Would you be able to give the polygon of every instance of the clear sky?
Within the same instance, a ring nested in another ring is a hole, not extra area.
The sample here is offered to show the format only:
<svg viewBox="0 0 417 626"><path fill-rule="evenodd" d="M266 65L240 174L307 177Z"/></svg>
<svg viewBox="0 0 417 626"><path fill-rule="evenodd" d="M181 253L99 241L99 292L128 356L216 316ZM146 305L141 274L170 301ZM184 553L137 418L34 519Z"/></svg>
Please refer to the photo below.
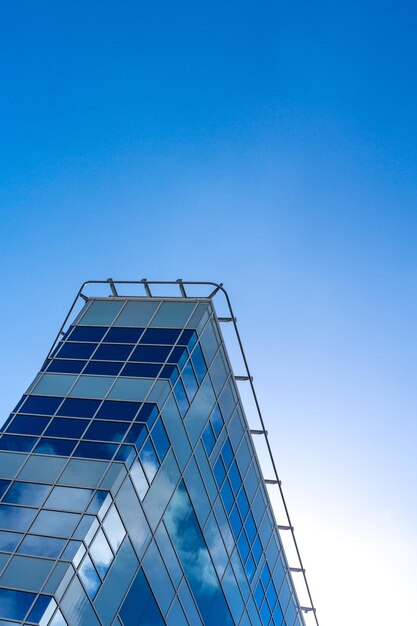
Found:
<svg viewBox="0 0 417 626"><path fill-rule="evenodd" d="M223 280L230 292L270 434L322 626L416 624L413 605L417 583L416 425L417 191L417 8L412 1L288 2L186 2L12 0L0 8L0 169L2 382L1 405L5 417L36 372L81 281L91 278Z"/></svg>

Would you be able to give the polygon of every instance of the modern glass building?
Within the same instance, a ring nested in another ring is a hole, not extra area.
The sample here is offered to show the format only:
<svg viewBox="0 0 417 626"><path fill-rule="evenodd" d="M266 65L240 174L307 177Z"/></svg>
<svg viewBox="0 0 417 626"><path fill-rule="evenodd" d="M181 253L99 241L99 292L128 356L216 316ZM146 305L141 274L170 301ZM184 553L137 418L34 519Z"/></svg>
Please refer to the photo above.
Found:
<svg viewBox="0 0 417 626"><path fill-rule="evenodd" d="M153 297L147 284L145 297L121 297L112 283L111 297L83 297L81 311L71 314L37 376L5 422L0 439L0 626L19 624L50 626L285 626L301 626L305 623L233 374L211 297L189 298L181 284L181 298Z"/></svg>

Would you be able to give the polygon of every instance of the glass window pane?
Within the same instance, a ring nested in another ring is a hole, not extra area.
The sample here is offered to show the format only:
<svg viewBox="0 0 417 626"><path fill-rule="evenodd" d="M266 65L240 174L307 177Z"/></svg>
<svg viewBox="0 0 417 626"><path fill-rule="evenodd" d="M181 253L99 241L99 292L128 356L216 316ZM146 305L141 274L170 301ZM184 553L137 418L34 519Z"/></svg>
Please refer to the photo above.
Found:
<svg viewBox="0 0 417 626"><path fill-rule="evenodd" d="M74 360L66 359L53 359L50 363L48 367L48 372L67 373L71 373L75 374L81 372L85 365L85 361Z"/></svg>
<svg viewBox="0 0 417 626"><path fill-rule="evenodd" d="M85 374L104 375L115 376L119 373L123 366L123 363L116 362L110 361L91 361L87 364L83 373Z"/></svg>
<svg viewBox="0 0 417 626"><path fill-rule="evenodd" d="M4 501L10 503L27 505L32 506L40 506L44 501L51 488L50 486L36 484L32 484L24 482L14 482L4 498Z"/></svg>
<svg viewBox="0 0 417 626"><path fill-rule="evenodd" d="M0 435L0 450L6 450L21 452L27 452L31 451L34 445L37 441L37 437L22 436L16 435Z"/></svg>
<svg viewBox="0 0 417 626"><path fill-rule="evenodd" d="M171 350L171 346L156 346L138 345L134 350L132 354L129 358L129 361L147 362L154 363L164 363L166 360Z"/></svg>
<svg viewBox="0 0 417 626"><path fill-rule="evenodd" d="M70 440L47 438L42 438L39 442L35 449L35 453L55 455L69 456L72 452L77 443L76 440Z"/></svg>
<svg viewBox="0 0 417 626"><path fill-rule="evenodd" d="M174 329L150 329L152 328L146 330L139 343L152 344L173 345L175 344L182 330Z"/></svg>
<svg viewBox="0 0 417 626"><path fill-rule="evenodd" d="M103 419L109 419L113 420L116 419L129 421L133 420L141 405L141 403L135 402L127 402L119 401L105 400L97 414L96 418Z"/></svg>
<svg viewBox="0 0 417 626"><path fill-rule="evenodd" d="M52 491L45 504L45 507L48 508L80 512L84 511L91 498L93 492L89 489L55 486Z"/></svg>
<svg viewBox="0 0 417 626"><path fill-rule="evenodd" d="M66 342L62 344L59 350L55 356L60 359L68 358L69 359L88 360L91 356L97 347L97 343L76 343Z"/></svg>
<svg viewBox="0 0 417 626"><path fill-rule="evenodd" d="M37 594L4 589L0 589L0 600L1 614L3 618L8 618L22 621L33 602Z"/></svg>
<svg viewBox="0 0 417 626"><path fill-rule="evenodd" d="M113 343L117 343L136 344L143 332L144 328L132 328L114 327L109 329L109 331L103 341Z"/></svg>
<svg viewBox="0 0 417 626"><path fill-rule="evenodd" d="M111 377L87 376L81 375L77 382L75 384L70 393L71 397L88 398L104 398L115 380Z"/></svg>
<svg viewBox="0 0 417 626"><path fill-rule="evenodd" d="M22 408L26 414L27 413L41 415L52 415L55 413L63 398L52 397L42 396L28 396Z"/></svg>
<svg viewBox="0 0 417 626"><path fill-rule="evenodd" d="M159 468L159 462L152 444L149 438L138 455L140 458L144 470L148 480L150 484L151 483Z"/></svg>
<svg viewBox="0 0 417 626"><path fill-rule="evenodd" d="M27 529L37 513L37 509L33 509L1 504L0 507L0 528L8 530L23 531L27 530Z"/></svg>
<svg viewBox="0 0 417 626"><path fill-rule="evenodd" d="M80 578L83 583L87 593L90 599L94 599L100 586L100 580L92 562L88 555L86 555L79 569L79 574Z"/></svg>
<svg viewBox="0 0 417 626"><path fill-rule="evenodd" d="M94 342L99 342L103 337L106 332L107 328L105 327L94 327L76 326L72 328L71 333L65 338L69 341Z"/></svg>
<svg viewBox="0 0 417 626"><path fill-rule="evenodd" d="M118 344L109 344L100 345L94 355L94 360L125 361L129 355L132 350L132 345Z"/></svg>
<svg viewBox="0 0 417 626"><path fill-rule="evenodd" d="M46 427L49 422L49 418L45 417L36 417L28 415L24 415L16 415L12 422L8 425L7 432L15 433L32 435L36 435L41 434Z"/></svg>
<svg viewBox="0 0 417 626"><path fill-rule="evenodd" d="M83 438L92 440L122 442L122 441L129 426L129 423L94 420L89 427Z"/></svg>
<svg viewBox="0 0 417 626"><path fill-rule="evenodd" d="M7 552L13 552L17 546L23 536L22 534L18 533L11 532L5 531L0 531L0 550Z"/></svg>
<svg viewBox="0 0 417 626"><path fill-rule="evenodd" d="M45 436L74 438L79 439L89 424L88 420L81 419L59 418L54 418L45 433Z"/></svg>
<svg viewBox="0 0 417 626"><path fill-rule="evenodd" d="M119 312L124 303L121 301L107 300L99 301L95 300L91 304L78 322L79 325L106 326L111 325L118 312Z"/></svg>
<svg viewBox="0 0 417 626"><path fill-rule="evenodd" d="M89 548L90 555L97 570L101 578L104 578L113 560L113 554L103 532L100 529L94 540Z"/></svg>
<svg viewBox="0 0 417 626"><path fill-rule="evenodd" d="M58 412L57 415L61 416L74 417L82 417L89 418L93 417L93 416L100 405L100 400L84 399L67 398L63 403Z"/></svg>
<svg viewBox="0 0 417 626"><path fill-rule="evenodd" d="M162 303L156 314L149 325L152 327L175 328L180 328L184 326L195 308L195 304L191 302L162 302Z"/></svg>
<svg viewBox="0 0 417 626"><path fill-rule="evenodd" d="M59 537L69 537L73 532L80 518L78 514L53 511L41 510L39 514L31 528L31 532L43 535L55 535Z"/></svg>
<svg viewBox="0 0 417 626"><path fill-rule="evenodd" d="M146 326L160 303L156 302L131 302L133 301L127 303L123 310L118 317L115 323L115 326L125 326L142 327Z"/></svg>
<svg viewBox="0 0 417 626"><path fill-rule="evenodd" d="M170 446L170 443L167 436L164 426L160 417L155 424L151 432L152 441L157 452L160 460L162 462Z"/></svg>
<svg viewBox="0 0 417 626"><path fill-rule="evenodd" d="M107 537L114 552L116 553L120 546L126 534L126 531L115 506L113 505L107 514L103 524L104 529Z"/></svg>
<svg viewBox="0 0 417 626"><path fill-rule="evenodd" d="M96 459L111 459L114 455L117 449L117 445L108 443L99 443L81 442L76 449L74 453L75 457L87 458Z"/></svg>
<svg viewBox="0 0 417 626"><path fill-rule="evenodd" d="M19 547L17 552L20 554L35 555L35 556L55 558L61 553L66 543L64 539L60 539L48 537L44 537L32 535L27 535Z"/></svg>

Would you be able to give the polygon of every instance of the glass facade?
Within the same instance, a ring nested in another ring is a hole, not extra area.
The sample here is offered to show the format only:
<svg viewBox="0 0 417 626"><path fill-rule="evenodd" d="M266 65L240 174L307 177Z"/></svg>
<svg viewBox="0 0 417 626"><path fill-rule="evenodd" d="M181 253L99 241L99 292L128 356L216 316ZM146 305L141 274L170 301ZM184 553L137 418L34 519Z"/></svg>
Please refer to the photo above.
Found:
<svg viewBox="0 0 417 626"><path fill-rule="evenodd" d="M46 360L37 376L4 424L0 438L0 626L19 623L46 626L303 626L304 622L216 316L211 301L195 299L122 298L90 298Z"/></svg>

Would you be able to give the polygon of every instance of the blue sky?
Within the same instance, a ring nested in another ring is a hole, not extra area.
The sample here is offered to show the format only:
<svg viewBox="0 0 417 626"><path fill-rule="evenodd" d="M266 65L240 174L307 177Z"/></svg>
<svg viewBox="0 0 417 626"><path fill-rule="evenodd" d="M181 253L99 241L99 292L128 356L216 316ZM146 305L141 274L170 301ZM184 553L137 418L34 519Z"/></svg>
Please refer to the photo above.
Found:
<svg viewBox="0 0 417 626"><path fill-rule="evenodd" d="M376 623L380 626L408 620L409 599L417 582L414 564L417 556L415 483L416 397L417 152L416 9L412 2L178 2L32 2L16 0L2 5L0 25L1 116L0 187L2 286L2 406L5 417L35 373L80 283L89 278L155 278L223 281L231 295L300 540L322 626Z"/></svg>

